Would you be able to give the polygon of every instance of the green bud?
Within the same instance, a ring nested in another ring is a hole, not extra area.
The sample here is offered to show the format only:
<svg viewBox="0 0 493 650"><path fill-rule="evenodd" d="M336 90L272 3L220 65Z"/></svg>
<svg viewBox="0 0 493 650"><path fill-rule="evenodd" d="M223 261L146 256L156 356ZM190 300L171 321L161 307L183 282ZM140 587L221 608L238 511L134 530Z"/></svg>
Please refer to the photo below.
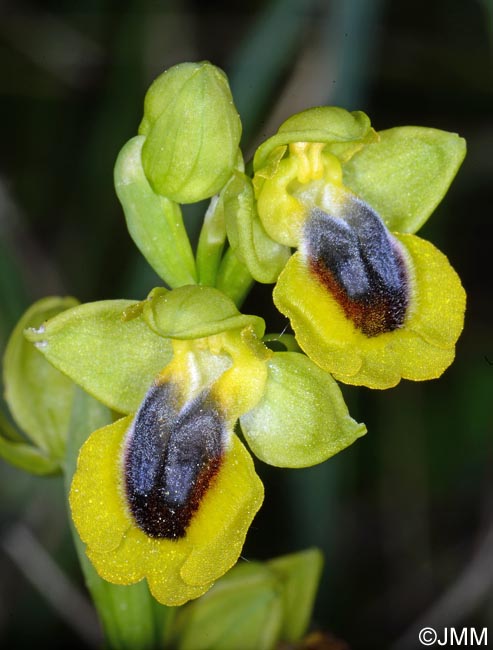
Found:
<svg viewBox="0 0 493 650"><path fill-rule="evenodd" d="M179 203L193 203L212 196L220 190L228 180L236 163L241 132L241 123L233 101L226 75L218 68L207 62L179 64L166 71L155 80L146 94L143 119L139 128L139 134L147 136L142 153L143 168L149 181L155 192Z"/></svg>

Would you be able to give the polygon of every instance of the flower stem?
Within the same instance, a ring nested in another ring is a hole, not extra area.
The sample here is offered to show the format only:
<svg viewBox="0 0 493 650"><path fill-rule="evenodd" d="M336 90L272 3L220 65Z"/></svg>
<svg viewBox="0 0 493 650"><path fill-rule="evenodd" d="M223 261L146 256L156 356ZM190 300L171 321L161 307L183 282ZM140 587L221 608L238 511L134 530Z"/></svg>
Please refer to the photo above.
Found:
<svg viewBox="0 0 493 650"><path fill-rule="evenodd" d="M222 255L226 239L226 230L224 220L224 209L222 200L218 197L213 197L207 210L201 230L197 248L197 266L199 281L201 285L215 286Z"/></svg>
<svg viewBox="0 0 493 650"><path fill-rule="evenodd" d="M254 284L254 280L245 265L238 259L233 250L230 247L226 252L221 263L218 273L216 284L217 288L224 292L234 301L239 309Z"/></svg>

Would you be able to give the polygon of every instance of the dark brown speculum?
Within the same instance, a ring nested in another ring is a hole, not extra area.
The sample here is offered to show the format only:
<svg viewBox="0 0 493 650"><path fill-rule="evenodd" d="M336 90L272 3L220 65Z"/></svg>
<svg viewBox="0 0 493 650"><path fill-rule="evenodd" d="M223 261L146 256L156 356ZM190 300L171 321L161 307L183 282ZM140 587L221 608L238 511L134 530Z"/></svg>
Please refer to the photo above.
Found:
<svg viewBox="0 0 493 650"><path fill-rule="evenodd" d="M206 391L202 393L183 408L178 408L176 388L169 384L160 384L150 389L136 416L128 435L124 460L124 485L129 509L138 527L151 537L175 540L185 536L188 525L219 470L222 461L225 423L215 403Z"/></svg>
<svg viewBox="0 0 493 650"><path fill-rule="evenodd" d="M392 331L403 325L409 302L408 278L403 255L377 213L361 200L353 197L344 205L343 216L335 217L319 209L313 210L305 226L305 250L310 270L335 298L354 325L369 337Z"/></svg>

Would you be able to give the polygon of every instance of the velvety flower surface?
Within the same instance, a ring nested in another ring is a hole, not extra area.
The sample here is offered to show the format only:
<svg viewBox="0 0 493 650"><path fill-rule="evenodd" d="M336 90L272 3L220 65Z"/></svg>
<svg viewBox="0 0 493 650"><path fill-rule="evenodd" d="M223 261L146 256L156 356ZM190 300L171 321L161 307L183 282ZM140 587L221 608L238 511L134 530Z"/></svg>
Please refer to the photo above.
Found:
<svg viewBox="0 0 493 650"><path fill-rule="evenodd" d="M125 449L132 422L131 415L93 433L81 450L78 467L72 486L70 500L74 521L83 540L87 545L87 553L100 575L108 581L119 584L132 584L146 577L151 591L158 601L170 605L179 605L202 594L237 561L247 530L263 499L263 487L255 472L251 458L237 437L230 432L230 441L222 453L220 467L209 486L183 535L167 536L145 532L142 518L137 523L131 502L125 485ZM155 483L162 490L166 485L161 476ZM173 517L168 514L168 525Z"/></svg>
<svg viewBox="0 0 493 650"><path fill-rule="evenodd" d="M413 235L397 235L397 239L405 255L408 278L406 282L407 304L398 326L392 329L377 331L382 319L377 319L375 328L370 335L365 333L348 312L343 301L321 281L301 252L295 253L281 274L274 292L274 300L280 311L289 317L300 344L310 358L340 381L377 388L386 388L397 384L400 379L425 380L440 376L453 360L455 343L462 330L465 296L458 277L448 262L447 258L431 244Z"/></svg>
<svg viewBox="0 0 493 650"><path fill-rule="evenodd" d="M385 220L375 209L346 185L346 168L350 168L349 180L354 177L355 160L367 150L363 147L352 151L348 142L343 156L335 155L329 142L294 142L289 139L302 136L299 132L286 136L286 145L281 145L283 133L280 129L274 148L259 163L254 182L259 216L269 236L280 243L298 248L279 275L274 292L274 303L290 320L300 346L310 358L341 382L378 388L389 388L403 379L422 380L438 377L453 361L455 344L463 327L465 294L458 277L445 256L431 244L407 232L398 232L389 226L408 226L411 233L423 221L425 212L445 189L442 181L434 196L428 196L421 202L412 195L414 203L407 219L398 216L395 196L380 202L388 213ZM385 156L400 151L394 133L391 139L383 138L385 171L391 166ZM447 147L453 149L457 142L453 138L442 146L443 135L430 135L427 130L423 137L436 139L444 151L439 153L446 161ZM460 155L455 153L453 163L443 173L449 176ZM415 183L412 194L420 191L421 183ZM366 148L378 147L379 142L371 141ZM364 177L360 168L358 179ZM402 157L395 162L402 165Z"/></svg>
<svg viewBox="0 0 493 650"><path fill-rule="evenodd" d="M101 576L114 584L130 584L147 577L152 594L161 602L170 605L178 605L203 593L237 561L251 522L263 500L263 486L256 473L250 456L232 430L239 414L257 401L265 383L266 371L264 361L256 359L246 333L232 331L193 341L173 341L173 358L152 384L137 412L93 433L82 448L72 486L70 500L74 521L81 537L87 545L87 553ZM240 368L248 388L240 399L236 398Z"/></svg>

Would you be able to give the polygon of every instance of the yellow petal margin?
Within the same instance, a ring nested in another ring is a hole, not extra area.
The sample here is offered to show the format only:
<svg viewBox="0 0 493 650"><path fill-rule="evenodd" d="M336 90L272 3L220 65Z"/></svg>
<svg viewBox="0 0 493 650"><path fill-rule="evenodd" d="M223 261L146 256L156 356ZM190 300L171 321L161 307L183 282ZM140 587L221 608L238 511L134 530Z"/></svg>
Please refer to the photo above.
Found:
<svg viewBox="0 0 493 650"><path fill-rule="evenodd" d="M458 276L444 255L430 243L413 235L395 235L402 244L410 277L410 303L405 321L401 328L372 337L366 336L349 320L336 300L310 271L300 252L294 253L281 274L274 290L274 301L278 309L289 318L300 346L310 358L340 381L350 384L382 389L394 386L403 378L417 381L438 378L454 359L456 342L463 328L465 305L465 293Z"/></svg>
<svg viewBox="0 0 493 650"><path fill-rule="evenodd" d="M167 605L179 605L202 594L210 588L213 582L235 564L241 551L247 531L263 500L263 486L254 469L252 459L237 437L233 435L219 472L203 499L199 509L188 527L186 536L178 540L151 538L137 527L127 508L122 481L122 454L124 437L132 418L126 417L93 433L81 449L77 470L74 476L70 497L73 519L81 538L87 545L86 552L101 577L115 584L131 584L147 578L151 592L158 601Z"/></svg>

